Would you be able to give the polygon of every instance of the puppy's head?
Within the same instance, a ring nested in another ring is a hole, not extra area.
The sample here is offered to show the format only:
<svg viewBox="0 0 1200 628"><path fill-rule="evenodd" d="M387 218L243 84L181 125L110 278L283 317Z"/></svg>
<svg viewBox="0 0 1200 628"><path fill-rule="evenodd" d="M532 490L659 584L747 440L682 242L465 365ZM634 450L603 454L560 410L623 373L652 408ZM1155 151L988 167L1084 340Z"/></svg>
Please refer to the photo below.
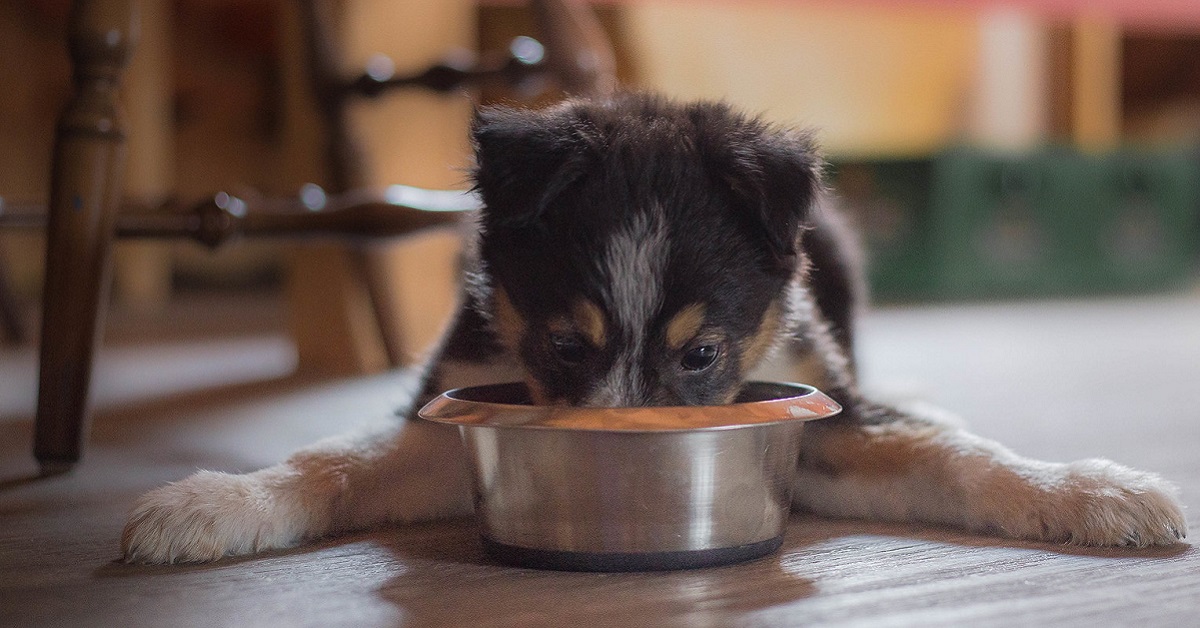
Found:
<svg viewBox="0 0 1200 628"><path fill-rule="evenodd" d="M477 152L475 182L485 204L481 219L482 299L502 341L517 353L527 369L534 398L541 403L604 406L685 405L728 403L747 374L787 330L788 298L803 261L798 239L819 188L820 163L808 136L775 128L716 103L679 104L647 96L623 96L603 101L574 101L546 110L486 109L479 113L472 130Z"/></svg>

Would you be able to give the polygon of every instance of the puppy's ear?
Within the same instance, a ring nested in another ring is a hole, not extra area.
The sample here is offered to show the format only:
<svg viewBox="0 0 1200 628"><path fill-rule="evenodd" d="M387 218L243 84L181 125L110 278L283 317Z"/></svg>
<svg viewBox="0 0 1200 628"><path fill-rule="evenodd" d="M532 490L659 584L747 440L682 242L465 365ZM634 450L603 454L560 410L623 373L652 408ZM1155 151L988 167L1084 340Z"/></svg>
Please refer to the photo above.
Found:
<svg viewBox="0 0 1200 628"><path fill-rule="evenodd" d="M568 111L561 109L538 111L502 107L483 108L476 112L471 131L476 157L473 175L475 188L483 199L485 224L523 226L536 221L554 199L576 181L582 172L587 148L586 138L577 124L572 124Z"/></svg>
<svg viewBox="0 0 1200 628"><path fill-rule="evenodd" d="M737 198L752 211L776 261L784 270L795 268L800 231L809 220L810 213L822 189L822 162L810 133L779 129L756 121L732 134L721 176Z"/></svg>

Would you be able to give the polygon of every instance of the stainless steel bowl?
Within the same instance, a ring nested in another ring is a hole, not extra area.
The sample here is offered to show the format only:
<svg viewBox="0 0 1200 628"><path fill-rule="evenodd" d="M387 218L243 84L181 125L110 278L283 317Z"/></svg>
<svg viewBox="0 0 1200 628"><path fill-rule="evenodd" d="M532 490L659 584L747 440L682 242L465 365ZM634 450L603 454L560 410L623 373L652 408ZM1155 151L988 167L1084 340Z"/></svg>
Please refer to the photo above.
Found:
<svg viewBox="0 0 1200 628"><path fill-rule="evenodd" d="M779 548L790 508L792 482L804 422L838 414L841 406L812 387L798 384L757 382L747 384L735 403L719 407L589 408L533 406L522 384L506 384L450 390L421 409L421 418L459 426L474 472L477 510L486 551L503 562L551 569L618 571L692 568L732 563L765 555Z"/></svg>

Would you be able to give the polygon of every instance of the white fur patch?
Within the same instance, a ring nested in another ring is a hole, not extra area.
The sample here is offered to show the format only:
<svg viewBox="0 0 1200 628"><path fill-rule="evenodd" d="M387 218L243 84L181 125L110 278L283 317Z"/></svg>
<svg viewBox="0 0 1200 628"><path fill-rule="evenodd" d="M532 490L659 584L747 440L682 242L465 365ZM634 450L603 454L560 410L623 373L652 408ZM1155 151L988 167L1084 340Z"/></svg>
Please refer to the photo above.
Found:
<svg viewBox="0 0 1200 628"><path fill-rule="evenodd" d="M802 467L796 478L793 502L796 507L825 515L895 521L917 521L955 525L976 531L1024 539L1098 546L1141 546L1173 544L1185 536L1188 529L1174 487L1154 474L1134 470L1106 460L1086 460L1067 464L1043 462L1020 457L997 443L951 427L921 433L903 446L920 443L922 458L900 473L855 473L852 469L833 475ZM864 431L870 437L873 428L865 426Z"/></svg>
<svg viewBox="0 0 1200 628"><path fill-rule="evenodd" d="M626 228L617 232L607 244L601 268L607 280L606 303L611 307L615 325L625 334L625 350L616 358L614 367L585 401L585 405L602 406L630 405L644 386L640 373L632 366L639 363L649 325L662 307L666 262L670 247L665 220L660 207L653 212L637 214Z"/></svg>
<svg viewBox="0 0 1200 628"><path fill-rule="evenodd" d="M627 332L635 333L644 330L661 305L663 297L663 278L669 247L668 236L664 218L660 211L652 214L638 214L627 228L616 233L608 243L603 261L605 274L608 280L608 302L613 309L616 320Z"/></svg>
<svg viewBox="0 0 1200 628"><path fill-rule="evenodd" d="M641 376L634 367L634 362L630 355L622 354L616 361L608 372L599 381L580 405L588 407L624 407L634 405L635 397L643 385Z"/></svg>
<svg viewBox="0 0 1200 628"><path fill-rule="evenodd" d="M326 529L329 523L325 511L307 509L302 489L287 487L295 478L288 468L280 465L251 474L239 475L205 471L147 493L135 505L122 536L122 552L129 562L168 563L213 560L225 555L238 555L294 545L307 535L307 531Z"/></svg>
<svg viewBox="0 0 1200 628"><path fill-rule="evenodd" d="M286 462L253 473L241 475L203 471L148 493L139 500L130 515L122 537L122 551L126 561L152 563L196 562L292 546L300 541L330 533L360 529L388 522L408 522L470 513L470 481L463 448L456 428L419 420L395 420L382 429L324 440L291 456Z"/></svg>

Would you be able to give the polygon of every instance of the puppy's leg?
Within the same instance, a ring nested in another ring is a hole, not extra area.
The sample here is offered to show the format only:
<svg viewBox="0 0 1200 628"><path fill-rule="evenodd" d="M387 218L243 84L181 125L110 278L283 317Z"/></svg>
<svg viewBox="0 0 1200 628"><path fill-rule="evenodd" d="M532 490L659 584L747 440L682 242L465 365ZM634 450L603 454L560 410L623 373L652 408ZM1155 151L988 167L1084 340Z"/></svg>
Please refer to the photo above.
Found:
<svg viewBox="0 0 1200 628"><path fill-rule="evenodd" d="M203 561L295 545L302 540L392 521L413 521L470 512L469 485L457 430L425 421L393 418L391 425L361 434L327 439L294 454L286 462L244 475L203 471L144 495L136 504L123 533L122 548L126 561L160 563Z"/></svg>
<svg viewBox="0 0 1200 628"><path fill-rule="evenodd" d="M826 515L896 521L916 521L954 525L976 531L1033 540L1107 546L1124 545L1140 546L1174 544L1186 535L1186 523L1173 487L1157 476L1098 459L1063 464L1036 461L1019 456L996 443L948 425L902 413L891 408L860 402L848 408L848 416L813 424L806 428L801 465L795 485L794 506Z"/></svg>
<svg viewBox="0 0 1200 628"><path fill-rule="evenodd" d="M853 296L857 294L850 265L839 261L839 231L818 223L808 239L814 280L821 279L812 291L794 291L798 355L811 371L807 376L846 408L841 416L806 425L793 505L824 515L947 524L1017 538L1091 545L1154 545L1175 543L1186 535L1186 523L1173 487L1157 476L1103 460L1086 460L1063 464L1031 460L946 422L868 402L859 393L850 354L853 348Z"/></svg>
<svg viewBox="0 0 1200 628"><path fill-rule="evenodd" d="M242 475L204 471L146 494L135 505L122 536L122 551L127 561L163 563L213 560L217 558L291 546L306 539L392 522L409 522L468 513L471 508L469 474L457 429L411 417L406 419L395 417L385 425L358 434L327 439L300 451L281 464ZM464 311L426 378L422 402L447 387L506 381L520 375L497 344L489 341L481 318Z"/></svg>
<svg viewBox="0 0 1200 628"><path fill-rule="evenodd" d="M808 288L815 306L828 325L830 334L841 348L841 352L846 358L851 371L855 367L854 324L866 299L863 256L859 242L847 223L846 217L835 209L833 199L824 197L811 213L809 229L803 232L801 240L807 262Z"/></svg>

